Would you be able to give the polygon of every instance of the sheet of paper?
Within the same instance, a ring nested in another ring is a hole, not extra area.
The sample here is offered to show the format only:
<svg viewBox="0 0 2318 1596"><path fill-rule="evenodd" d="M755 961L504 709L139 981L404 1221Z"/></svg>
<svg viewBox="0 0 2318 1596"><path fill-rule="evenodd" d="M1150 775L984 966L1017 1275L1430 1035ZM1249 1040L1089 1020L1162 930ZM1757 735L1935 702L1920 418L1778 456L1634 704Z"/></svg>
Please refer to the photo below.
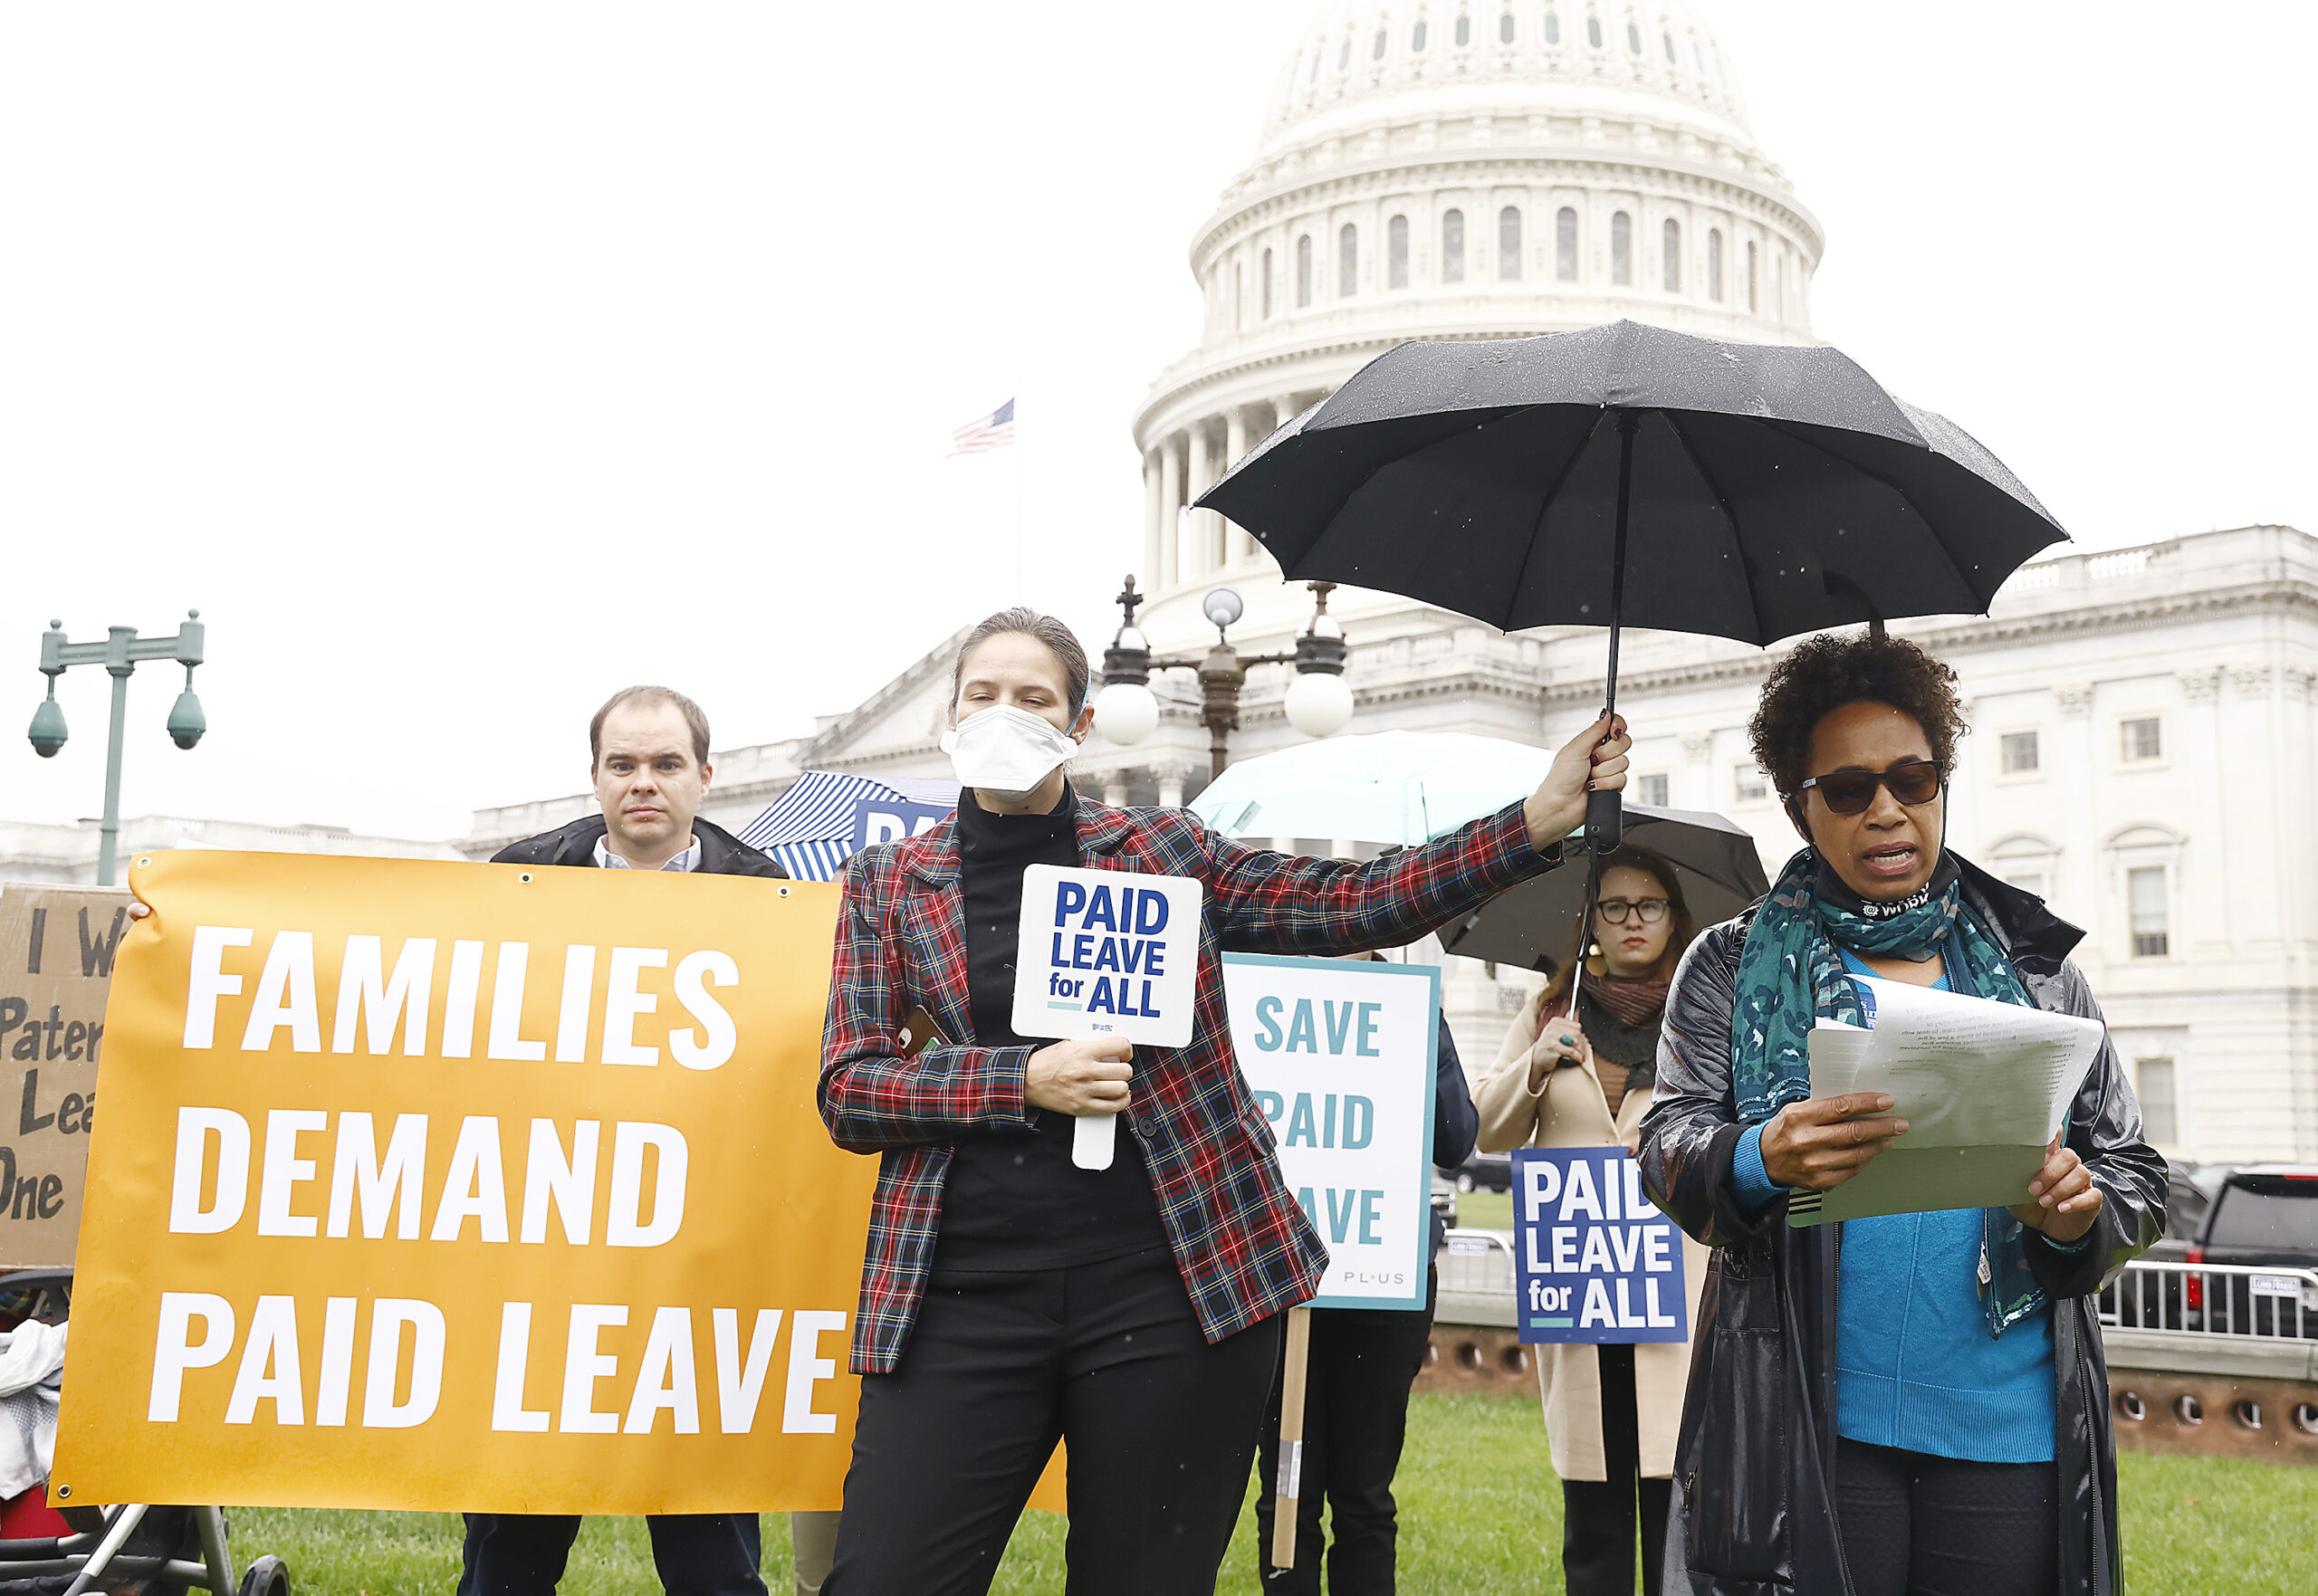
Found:
<svg viewBox="0 0 2318 1596"><path fill-rule="evenodd" d="M1870 978L1862 980L1873 1022L1863 1028L1822 1021L1811 1033L1810 1059L1814 1098L1859 1092L1887 1092L1911 1129L1894 1146L1832 1193L1798 1193L1789 1200L1789 1223L1797 1227L1887 1214L2010 1205L2028 1200L2027 1186L2101 1046L2104 1028L2095 1021Z"/></svg>

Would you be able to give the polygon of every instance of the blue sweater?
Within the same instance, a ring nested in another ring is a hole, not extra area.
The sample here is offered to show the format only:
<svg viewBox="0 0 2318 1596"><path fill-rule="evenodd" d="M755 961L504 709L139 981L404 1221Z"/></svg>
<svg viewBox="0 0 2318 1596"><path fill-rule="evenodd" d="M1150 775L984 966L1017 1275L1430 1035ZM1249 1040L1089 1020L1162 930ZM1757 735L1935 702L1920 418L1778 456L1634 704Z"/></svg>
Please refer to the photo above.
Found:
<svg viewBox="0 0 2318 1596"><path fill-rule="evenodd" d="M1837 1433L1847 1439L1967 1460L1998 1463L2048 1462L2055 1457L2055 1379L2050 1313L2025 1318L1997 1339L1989 1336L1978 1286L1984 1211L1961 1209L1849 1220L1841 1228L1837 1295L1836 1378ZM1760 1124L1743 1132L1734 1156L1733 1184L1741 1199L1758 1207L1784 1190L1769 1180L1760 1154ZM1864 964L1839 948L1853 974L1872 974Z"/></svg>

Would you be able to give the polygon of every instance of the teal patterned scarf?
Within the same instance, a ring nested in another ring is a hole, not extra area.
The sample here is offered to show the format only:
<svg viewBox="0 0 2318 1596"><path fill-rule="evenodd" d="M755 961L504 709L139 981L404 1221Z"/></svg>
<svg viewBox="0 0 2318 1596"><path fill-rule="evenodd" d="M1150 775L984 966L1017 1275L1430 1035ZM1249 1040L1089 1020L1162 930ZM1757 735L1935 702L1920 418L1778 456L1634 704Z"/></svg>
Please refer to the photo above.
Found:
<svg viewBox="0 0 2318 1596"><path fill-rule="evenodd" d="M1810 847L1791 858L1755 915L1743 945L1737 975L1732 1030L1732 1075L1738 1116L1747 1123L1767 1120L1785 1104L1809 1097L1808 1037L1818 1018L1863 1024L1858 995L1836 950L1838 944L1863 957L1882 955L1918 961L1938 952L1945 958L1952 990L2028 1007L2032 1002L1995 937L1961 899L1959 873L1952 858L1944 854L1930 883L1912 897L1892 904L1862 901L1847 889Z"/></svg>
<svg viewBox="0 0 2318 1596"><path fill-rule="evenodd" d="M1898 903L1865 902L1852 893L1810 847L1792 857L1758 910L1741 951L1735 989L1731 1045L1735 1104L1742 1123L1766 1121L1786 1104L1809 1098L1808 1037L1817 1018L1863 1024L1857 989L1844 969L1837 945L1863 957L1881 955L1913 960L1942 955L1950 990L2031 1008L2034 1004L2002 948L1978 913L1961 900L1959 869L1945 852L1927 887ZM2005 1209L1986 1212L1979 1276L1992 1337L2042 1308L2045 1301L2026 1261L2024 1227Z"/></svg>

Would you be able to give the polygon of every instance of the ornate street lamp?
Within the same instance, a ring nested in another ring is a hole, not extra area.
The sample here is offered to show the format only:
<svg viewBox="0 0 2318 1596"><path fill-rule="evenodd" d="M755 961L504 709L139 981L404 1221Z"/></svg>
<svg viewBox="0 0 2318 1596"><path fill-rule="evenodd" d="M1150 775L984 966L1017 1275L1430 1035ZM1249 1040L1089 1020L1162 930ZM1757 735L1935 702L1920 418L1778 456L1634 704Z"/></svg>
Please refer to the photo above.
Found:
<svg viewBox="0 0 2318 1596"><path fill-rule="evenodd" d="M42 637L40 671L49 678L47 696L35 711L27 736L41 758L53 758L69 739L65 718L55 698L56 679L73 664L102 664L113 679L104 805L98 866L98 884L115 884L120 794L128 682L139 661L171 659L187 667L186 685L172 707L165 728L178 748L190 750L206 732L206 717L192 685L193 668L203 663L206 631L196 608L173 636L140 638L133 627L111 626L103 643L68 643L58 619Z"/></svg>
<svg viewBox="0 0 2318 1596"><path fill-rule="evenodd" d="M1194 671L1202 689L1202 722L1211 731L1212 776L1221 776L1228 762L1228 733L1239 728L1239 697L1250 664L1293 664L1298 674L1282 706L1294 728L1317 739L1341 731L1354 711L1353 693L1343 679L1346 651L1340 626L1325 611L1328 594L1336 584L1317 580L1307 585L1315 596L1315 615L1292 654L1242 656L1230 645L1226 632L1244 614L1241 597L1230 587L1217 587L1204 597L1202 611L1218 631L1218 641L1202 655L1152 656L1147 639L1135 623L1135 610L1145 601L1130 574L1118 598L1125 621L1105 655L1105 687L1095 702L1096 726L1111 743L1130 747L1146 739L1157 726L1160 706L1146 683L1153 671L1180 669Z"/></svg>

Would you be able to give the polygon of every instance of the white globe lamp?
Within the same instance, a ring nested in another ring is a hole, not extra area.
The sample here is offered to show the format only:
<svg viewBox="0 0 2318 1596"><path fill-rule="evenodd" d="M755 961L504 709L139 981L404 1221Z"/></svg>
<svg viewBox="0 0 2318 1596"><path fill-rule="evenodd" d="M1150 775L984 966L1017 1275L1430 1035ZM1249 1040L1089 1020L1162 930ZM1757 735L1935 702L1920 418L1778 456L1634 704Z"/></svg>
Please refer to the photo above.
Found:
<svg viewBox="0 0 2318 1596"><path fill-rule="evenodd" d="M1109 742L1117 746L1135 746L1148 738L1156 728L1161 710L1154 694L1141 682L1115 682L1105 685L1094 702L1095 728Z"/></svg>
<svg viewBox="0 0 2318 1596"><path fill-rule="evenodd" d="M1319 670L1299 674L1284 696L1284 712L1292 727L1300 734L1318 740L1338 733L1349 723L1355 710L1355 694L1341 674Z"/></svg>

